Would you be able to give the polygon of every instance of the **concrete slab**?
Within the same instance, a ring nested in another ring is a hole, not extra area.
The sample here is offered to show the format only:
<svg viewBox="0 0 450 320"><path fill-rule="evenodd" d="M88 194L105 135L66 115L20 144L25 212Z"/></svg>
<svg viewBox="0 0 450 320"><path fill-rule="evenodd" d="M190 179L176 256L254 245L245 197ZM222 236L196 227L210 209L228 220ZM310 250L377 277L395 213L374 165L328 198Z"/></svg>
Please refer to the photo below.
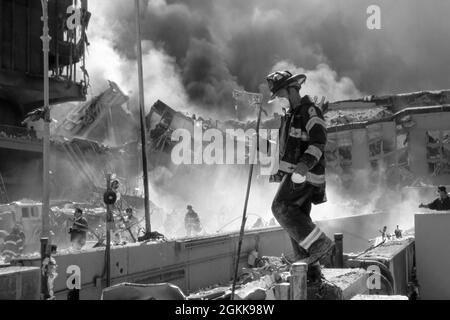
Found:
<svg viewBox="0 0 450 320"><path fill-rule="evenodd" d="M395 295L391 296L379 295L357 295L350 300L409 300L408 297L404 296Z"/></svg>
<svg viewBox="0 0 450 320"><path fill-rule="evenodd" d="M392 284L392 288L395 292L383 291L375 291L370 294L380 294L387 293L399 295L408 295L408 284L411 280L414 266L414 257L415 253L414 248L415 244L415 240L413 236L409 236L401 239L388 240L379 246L368 251L363 254L356 257L358 261L348 262L348 266L353 267L360 267L361 265L359 261L367 261L370 265L371 261L376 261L382 263L389 271L393 281ZM385 283L383 283L384 289L382 290L388 290Z"/></svg>
<svg viewBox="0 0 450 320"><path fill-rule="evenodd" d="M446 300L450 299L450 277L447 276L450 269L450 249L449 245L450 241L450 214L446 213L435 213L433 214L416 214L415 218L416 256L417 277L420 288L420 298L426 300Z"/></svg>
<svg viewBox="0 0 450 320"><path fill-rule="evenodd" d="M0 268L0 300L40 300L40 269L33 267L7 267L5 268Z"/></svg>
<svg viewBox="0 0 450 320"><path fill-rule="evenodd" d="M402 251L406 248L412 243L414 242L414 237L405 238L385 241L385 243L375 248L370 250L363 254L358 257L358 259L377 260L383 260L387 261L391 260Z"/></svg>
<svg viewBox="0 0 450 320"><path fill-rule="evenodd" d="M357 294L363 294L368 292L367 283L368 274L362 269L323 269L322 272L325 279L321 284L308 286L308 300L349 300Z"/></svg>

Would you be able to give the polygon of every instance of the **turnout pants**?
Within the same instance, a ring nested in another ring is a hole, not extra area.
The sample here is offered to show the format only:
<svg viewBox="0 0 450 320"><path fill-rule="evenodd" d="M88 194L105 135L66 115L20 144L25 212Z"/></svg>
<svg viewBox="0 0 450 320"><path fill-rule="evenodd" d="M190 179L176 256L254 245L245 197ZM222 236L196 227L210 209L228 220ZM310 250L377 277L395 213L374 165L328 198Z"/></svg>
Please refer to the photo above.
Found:
<svg viewBox="0 0 450 320"><path fill-rule="evenodd" d="M321 238L325 236L320 230L312 221L310 215L313 198L319 192L320 187L317 187L307 182L296 184L291 181L291 174L284 176L272 204L272 211L274 216L282 227L287 231L291 238L294 252L298 258L308 254L311 245Z"/></svg>

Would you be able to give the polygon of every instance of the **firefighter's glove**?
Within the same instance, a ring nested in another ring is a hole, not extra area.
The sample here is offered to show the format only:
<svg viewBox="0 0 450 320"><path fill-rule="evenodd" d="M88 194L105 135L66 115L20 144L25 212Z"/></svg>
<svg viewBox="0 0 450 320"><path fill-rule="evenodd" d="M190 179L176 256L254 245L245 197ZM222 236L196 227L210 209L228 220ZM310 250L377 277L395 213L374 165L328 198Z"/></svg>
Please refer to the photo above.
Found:
<svg viewBox="0 0 450 320"><path fill-rule="evenodd" d="M309 169L307 165L303 162L299 162L294 171L294 173L304 176L308 173Z"/></svg>

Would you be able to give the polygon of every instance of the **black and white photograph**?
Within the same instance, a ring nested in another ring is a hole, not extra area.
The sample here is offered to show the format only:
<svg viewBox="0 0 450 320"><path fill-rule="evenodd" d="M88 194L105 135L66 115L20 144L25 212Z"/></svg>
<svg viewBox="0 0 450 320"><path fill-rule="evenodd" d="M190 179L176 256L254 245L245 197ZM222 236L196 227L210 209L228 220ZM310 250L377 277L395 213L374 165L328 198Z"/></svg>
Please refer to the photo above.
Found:
<svg viewBox="0 0 450 320"><path fill-rule="evenodd" d="M313 303L334 301L450 300L450 0L0 0L0 300L165 300L157 308L164 319L259 317L285 318L291 305ZM146 302L144 308L152 308L155 302Z"/></svg>

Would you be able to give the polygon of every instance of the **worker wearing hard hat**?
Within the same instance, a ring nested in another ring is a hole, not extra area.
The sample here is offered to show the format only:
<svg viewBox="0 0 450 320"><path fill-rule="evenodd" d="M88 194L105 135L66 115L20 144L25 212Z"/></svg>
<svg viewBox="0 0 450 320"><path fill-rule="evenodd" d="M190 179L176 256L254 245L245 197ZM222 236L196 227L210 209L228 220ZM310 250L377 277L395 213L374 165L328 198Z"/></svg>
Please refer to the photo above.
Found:
<svg viewBox="0 0 450 320"><path fill-rule="evenodd" d="M432 202L428 204L422 204L418 207L420 208L425 208L438 211L450 211L450 198L448 194L445 186L439 186L437 192L439 194L439 198L436 199Z"/></svg>
<svg viewBox="0 0 450 320"><path fill-rule="evenodd" d="M88 228L88 224L87 220L83 217L83 213L82 209L76 207L74 215L74 220L73 225L70 229L69 233L71 234L71 241L73 245L76 249L80 249L85 245L87 236Z"/></svg>
<svg viewBox="0 0 450 320"><path fill-rule="evenodd" d="M188 237L194 236L201 232L201 226L200 219L198 215L193 209L191 205L187 205L187 212L185 216L185 225L186 233Z"/></svg>
<svg viewBox="0 0 450 320"><path fill-rule="evenodd" d="M282 117L279 138L280 161L278 174L270 178L272 182L281 182L272 204L272 211L281 226L287 231L291 238L296 260L307 263L309 267L309 277L311 281L321 280L320 261L333 251L334 243L312 221L310 216L311 204L318 204L326 202L325 189L325 164L324 149L327 142L327 130L321 108L313 102L309 96L301 97L299 92L307 77L303 74L293 75L288 71L277 71L267 76L268 85L272 95L271 99L286 103L286 114Z"/></svg>

